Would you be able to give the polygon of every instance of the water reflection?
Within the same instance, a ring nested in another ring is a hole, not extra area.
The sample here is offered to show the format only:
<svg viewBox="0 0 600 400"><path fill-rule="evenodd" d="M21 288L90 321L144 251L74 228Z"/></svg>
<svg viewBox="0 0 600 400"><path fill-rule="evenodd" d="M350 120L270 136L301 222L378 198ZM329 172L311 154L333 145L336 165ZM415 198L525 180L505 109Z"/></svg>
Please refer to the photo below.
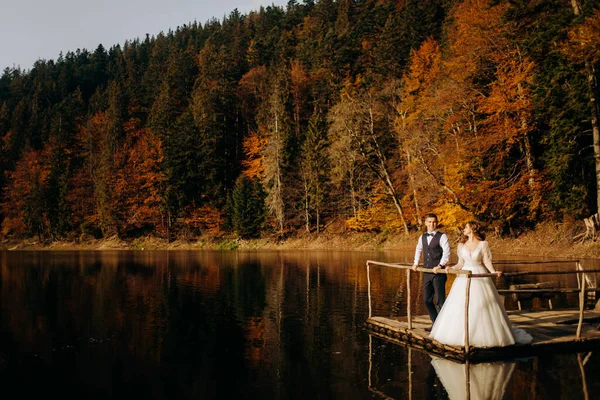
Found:
<svg viewBox="0 0 600 400"><path fill-rule="evenodd" d="M28 398L58 394L64 397L108 399L145 396L152 399L249 398L287 399L322 398L364 399L372 397L374 388L399 399L425 399L437 390L446 395L428 355L372 339L363 326L368 314L366 259L394 262L412 262L412 249L406 253L330 252L205 252L188 251L152 252L0 252L0 387ZM531 400L544 399L556 393L566 395L581 389L581 376L563 372L580 370L574 358L551 356L517 364L507 391L516 397L527 390ZM390 269L373 269L371 277L374 314L405 316L406 280L403 272ZM584 357L589 376L597 375L600 365L596 357ZM421 298L414 296L414 312L424 313ZM589 393L598 393L600 384L590 379ZM413 279L411 290L415 293L422 285Z"/></svg>
<svg viewBox="0 0 600 400"><path fill-rule="evenodd" d="M282 398L330 397L362 398L354 389L365 361L365 336L362 325L366 318L366 277L363 263L371 256L359 253L277 252L192 252L13 252L0 254L0 387L22 390L31 397L48 393L64 393L63 386L87 393L82 387L94 388L97 398L116 398L130 390L152 398ZM394 291L399 281L391 279L384 286ZM27 385L32 380L39 385Z"/></svg>
<svg viewBox="0 0 600 400"><path fill-rule="evenodd" d="M492 363L462 364L438 357L432 357L431 365L448 394L449 400L500 400L504 398L505 391L517 362L494 362Z"/></svg>
<svg viewBox="0 0 600 400"><path fill-rule="evenodd" d="M370 335L369 348L369 364L368 387L371 392L382 398L393 399L463 400L502 400L516 365L516 361L510 361L487 363L459 363L437 356L431 356L423 351L406 346L398 346L405 350L406 363L401 363L394 372L390 372L390 362L387 358L382 366L382 355L387 353L387 349L382 351L378 344L382 340ZM393 378L384 378L388 376Z"/></svg>
<svg viewBox="0 0 600 400"><path fill-rule="evenodd" d="M519 399L525 398L529 400L564 399L581 399L586 400L597 398L598 382L588 377L598 373L599 368L598 357L592 352L576 354L548 354L543 356L514 360L507 360L490 363L475 363L463 364L428 354L422 350L392 343L380 338L369 335L369 366L366 384L373 398L411 400L424 399L428 400Z"/></svg>

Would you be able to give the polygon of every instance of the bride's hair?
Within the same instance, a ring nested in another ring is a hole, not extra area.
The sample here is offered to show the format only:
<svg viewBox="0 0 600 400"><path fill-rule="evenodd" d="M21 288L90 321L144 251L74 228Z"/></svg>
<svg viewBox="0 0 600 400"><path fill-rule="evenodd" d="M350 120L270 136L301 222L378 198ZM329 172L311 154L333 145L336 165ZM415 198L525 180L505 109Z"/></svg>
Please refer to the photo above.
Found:
<svg viewBox="0 0 600 400"><path fill-rule="evenodd" d="M469 225L473 233L473 236L479 240L484 241L486 236L480 223L479 223L475 221L468 221L464 226ZM461 243L465 243L468 239L468 237L464 235L463 235L460 241Z"/></svg>

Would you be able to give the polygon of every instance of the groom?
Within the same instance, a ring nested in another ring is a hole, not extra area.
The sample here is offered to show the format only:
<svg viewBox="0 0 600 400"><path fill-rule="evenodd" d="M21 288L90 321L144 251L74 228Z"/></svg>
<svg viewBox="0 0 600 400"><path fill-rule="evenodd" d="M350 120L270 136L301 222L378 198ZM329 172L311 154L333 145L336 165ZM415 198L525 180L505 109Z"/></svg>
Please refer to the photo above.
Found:
<svg viewBox="0 0 600 400"><path fill-rule="evenodd" d="M448 238L446 234L437 231L438 219L435 214L430 213L425 215L425 224L427 228L427 232L420 237L417 243L412 269L416 271L422 252L424 257L423 267L432 270L437 267L444 268L448 262L450 257L450 246ZM423 299L431 319L434 322L445 300L445 285L447 278L446 274L423 273Z"/></svg>

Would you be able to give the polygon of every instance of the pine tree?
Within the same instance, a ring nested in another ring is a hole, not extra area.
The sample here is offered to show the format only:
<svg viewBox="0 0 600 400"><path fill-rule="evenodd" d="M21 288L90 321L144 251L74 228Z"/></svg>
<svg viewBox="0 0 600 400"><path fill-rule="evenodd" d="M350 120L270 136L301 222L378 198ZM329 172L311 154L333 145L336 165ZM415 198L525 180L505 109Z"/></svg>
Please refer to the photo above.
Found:
<svg viewBox="0 0 600 400"><path fill-rule="evenodd" d="M301 150L302 160L300 164L300 174L302 178L304 190L304 204L305 228L309 233L313 222L318 234L321 228L323 208L325 202L327 190L326 185L327 179L326 172L328 169L326 127L320 112L316 110L311 117L307 128L304 142Z"/></svg>
<svg viewBox="0 0 600 400"><path fill-rule="evenodd" d="M285 107L287 100L287 89L281 73L275 73L271 85L271 91L268 97L261 106L259 121L266 133L266 143L263 149L264 165L264 172L263 185L267 194L266 203L268 211L275 220L276 228L279 234L283 234L286 222L284 198L284 171L286 164L285 144L290 133L290 126Z"/></svg>
<svg viewBox="0 0 600 400"><path fill-rule="evenodd" d="M259 236L264 223L265 215L264 203L265 195L260 182L256 179L251 179L244 175L240 175L236 181L232 196L232 221L235 232L242 238L255 238Z"/></svg>

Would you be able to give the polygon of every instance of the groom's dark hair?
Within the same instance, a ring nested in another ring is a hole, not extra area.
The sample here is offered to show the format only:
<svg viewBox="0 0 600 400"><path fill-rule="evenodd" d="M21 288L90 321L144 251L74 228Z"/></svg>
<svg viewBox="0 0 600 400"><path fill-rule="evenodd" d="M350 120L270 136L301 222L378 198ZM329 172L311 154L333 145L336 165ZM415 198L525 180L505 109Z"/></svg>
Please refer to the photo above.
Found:
<svg viewBox="0 0 600 400"><path fill-rule="evenodd" d="M424 215L424 219L431 218L436 219L434 220L439 221L437 215L433 213L429 213Z"/></svg>

